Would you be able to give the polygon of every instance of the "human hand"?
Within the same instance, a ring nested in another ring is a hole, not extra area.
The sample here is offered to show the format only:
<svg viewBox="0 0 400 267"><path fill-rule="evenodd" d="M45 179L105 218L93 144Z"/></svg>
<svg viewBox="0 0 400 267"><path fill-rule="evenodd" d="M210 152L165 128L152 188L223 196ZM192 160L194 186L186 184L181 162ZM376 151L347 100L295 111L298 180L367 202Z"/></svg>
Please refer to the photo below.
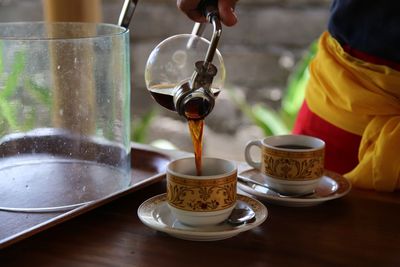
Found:
<svg viewBox="0 0 400 267"><path fill-rule="evenodd" d="M235 12L234 14L234 9L235 5L238 0L218 0L218 9L221 22L227 26L234 26L237 22L237 18ZM206 19L197 8L201 0L177 0L177 4L178 8L182 11L191 19L197 22L203 23L208 21Z"/></svg>

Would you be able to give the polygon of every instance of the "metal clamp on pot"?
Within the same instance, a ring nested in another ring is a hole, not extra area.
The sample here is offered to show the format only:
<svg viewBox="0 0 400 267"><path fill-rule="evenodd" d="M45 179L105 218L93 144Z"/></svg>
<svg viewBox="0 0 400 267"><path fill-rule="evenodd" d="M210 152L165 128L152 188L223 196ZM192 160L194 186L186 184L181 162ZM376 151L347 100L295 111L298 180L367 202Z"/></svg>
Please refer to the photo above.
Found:
<svg viewBox="0 0 400 267"><path fill-rule="evenodd" d="M185 81L175 87L174 102L175 108L178 113L188 119L195 120L203 119L213 110L215 103L215 97L211 90L211 85L214 78L217 73L217 67L212 63L222 31L222 29L217 7L217 1L203 1L200 6L200 7L208 21L213 25L213 34L204 61L197 61L195 64L195 70L190 80ZM196 23L191 34L201 36L206 24Z"/></svg>

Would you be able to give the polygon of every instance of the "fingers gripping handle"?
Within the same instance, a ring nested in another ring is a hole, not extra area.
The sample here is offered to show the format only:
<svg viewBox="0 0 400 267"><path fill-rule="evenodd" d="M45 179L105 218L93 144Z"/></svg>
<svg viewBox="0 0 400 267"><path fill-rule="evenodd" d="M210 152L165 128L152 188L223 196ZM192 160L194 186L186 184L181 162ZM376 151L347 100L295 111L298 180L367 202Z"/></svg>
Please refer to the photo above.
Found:
<svg viewBox="0 0 400 267"><path fill-rule="evenodd" d="M260 170L261 168L261 162L257 162L253 160L251 156L250 151L253 146L257 146L260 149L262 149L262 144L261 140L254 140L247 143L245 149L245 159L248 164L253 167Z"/></svg>
<svg viewBox="0 0 400 267"><path fill-rule="evenodd" d="M214 16L214 15L218 16L218 0L204 0L202 1L201 1L198 7L199 9L208 20L210 20L210 16Z"/></svg>

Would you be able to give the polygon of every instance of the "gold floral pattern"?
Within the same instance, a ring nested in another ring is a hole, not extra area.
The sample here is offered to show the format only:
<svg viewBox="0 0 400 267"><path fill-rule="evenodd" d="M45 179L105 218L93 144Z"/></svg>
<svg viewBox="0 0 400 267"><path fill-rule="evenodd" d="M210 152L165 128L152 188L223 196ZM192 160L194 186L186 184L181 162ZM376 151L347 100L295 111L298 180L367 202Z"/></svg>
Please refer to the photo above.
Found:
<svg viewBox="0 0 400 267"><path fill-rule="evenodd" d="M324 151L322 150L299 152L279 151L264 147L263 156L262 168L265 174L277 179L292 180L309 180L316 179L322 176L324 172Z"/></svg>
<svg viewBox="0 0 400 267"><path fill-rule="evenodd" d="M177 177L170 174L167 175L167 198L170 205L176 208L189 211L195 211L206 212L222 210L230 207L236 203L236 173L228 177L213 179L192 179Z"/></svg>

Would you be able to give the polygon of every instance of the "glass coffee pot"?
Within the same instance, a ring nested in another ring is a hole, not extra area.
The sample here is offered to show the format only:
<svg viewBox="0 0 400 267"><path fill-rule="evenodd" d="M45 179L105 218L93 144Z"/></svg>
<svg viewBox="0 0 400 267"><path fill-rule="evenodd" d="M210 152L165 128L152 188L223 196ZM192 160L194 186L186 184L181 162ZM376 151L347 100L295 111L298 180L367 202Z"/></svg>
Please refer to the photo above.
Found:
<svg viewBox="0 0 400 267"><path fill-rule="evenodd" d="M213 32L211 42L201 37L206 25L200 23L196 23L191 34L181 34L170 37L158 44L151 53L146 64L145 77L147 88L153 97L159 104L168 109L175 112L189 120L203 120L213 109L216 98L222 88L225 78L225 68L221 54L217 49L218 44L222 31L221 25L216 5L207 1L202 9L207 19L213 26Z"/></svg>

